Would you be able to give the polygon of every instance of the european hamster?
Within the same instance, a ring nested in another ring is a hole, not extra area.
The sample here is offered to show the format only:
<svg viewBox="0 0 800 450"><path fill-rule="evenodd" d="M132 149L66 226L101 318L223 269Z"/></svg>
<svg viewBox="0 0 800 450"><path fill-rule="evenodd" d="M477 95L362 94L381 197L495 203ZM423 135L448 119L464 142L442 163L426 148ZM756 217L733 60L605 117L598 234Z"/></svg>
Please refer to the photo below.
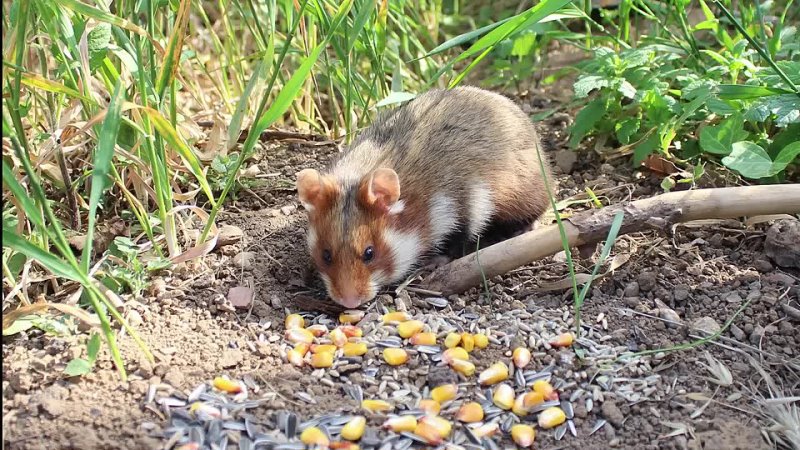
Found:
<svg viewBox="0 0 800 450"><path fill-rule="evenodd" d="M307 240L310 253L332 299L347 308L355 308L372 299L382 286L398 282L426 257L441 249L446 240L459 235L473 242L491 226L521 228L534 222L549 206L538 155L538 136L528 116L514 103L504 96L474 87L460 87L449 90L430 90L399 108L380 115L371 126L364 130L325 174L307 168L298 173L296 184L299 200L306 210L309 221Z"/></svg>

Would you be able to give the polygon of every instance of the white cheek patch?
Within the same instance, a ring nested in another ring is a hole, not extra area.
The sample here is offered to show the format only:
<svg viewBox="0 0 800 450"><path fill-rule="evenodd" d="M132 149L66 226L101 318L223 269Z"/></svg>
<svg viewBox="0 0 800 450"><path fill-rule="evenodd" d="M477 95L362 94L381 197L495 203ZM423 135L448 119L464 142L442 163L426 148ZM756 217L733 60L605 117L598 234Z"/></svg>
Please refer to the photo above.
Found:
<svg viewBox="0 0 800 450"><path fill-rule="evenodd" d="M332 292L332 285L331 280L329 276L323 273L319 273L320 277L323 281L325 285L327 291L331 297L333 297Z"/></svg>
<svg viewBox="0 0 800 450"><path fill-rule="evenodd" d="M421 244L419 236L412 232L402 232L397 230L389 229L383 234L384 241L389 248L392 255L394 266L394 271L386 276L384 283L390 283L396 281L411 269L418 261L421 251Z"/></svg>
<svg viewBox="0 0 800 450"><path fill-rule="evenodd" d="M391 215L399 214L400 213L404 210L405 206L405 202L404 200L400 200L396 202L395 202L389 210L388 213Z"/></svg>
<svg viewBox="0 0 800 450"><path fill-rule="evenodd" d="M495 211L495 208L491 190L484 182L480 182L473 187L470 192L469 203L469 212L467 232L471 238L476 238L483 230L489 222Z"/></svg>
<svg viewBox="0 0 800 450"><path fill-rule="evenodd" d="M451 198L441 193L435 193L431 198L430 203L429 216L431 227L431 240L434 246L438 245L446 236L457 228L458 224L458 220L456 202Z"/></svg>

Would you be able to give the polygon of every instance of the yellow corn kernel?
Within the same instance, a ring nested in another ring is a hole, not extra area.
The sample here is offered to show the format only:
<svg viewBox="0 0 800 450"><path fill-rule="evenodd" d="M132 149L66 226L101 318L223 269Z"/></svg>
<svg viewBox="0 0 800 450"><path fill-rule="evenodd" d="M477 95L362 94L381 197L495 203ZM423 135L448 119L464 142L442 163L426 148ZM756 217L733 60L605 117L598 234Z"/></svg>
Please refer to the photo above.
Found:
<svg viewBox="0 0 800 450"><path fill-rule="evenodd" d="M335 353L337 349L338 348L334 345L330 344L317 344L311 346L311 351L313 354L329 352L330 353Z"/></svg>
<svg viewBox="0 0 800 450"><path fill-rule="evenodd" d="M436 401L432 399L423 399L419 401L418 409L424 411L429 415L438 415L441 409L441 405Z"/></svg>
<svg viewBox="0 0 800 450"><path fill-rule="evenodd" d="M309 427L302 432L300 438L303 443L307 445L325 447L326 449L329 445L330 441L326 434L320 429L316 427Z"/></svg>
<svg viewBox="0 0 800 450"><path fill-rule="evenodd" d="M334 358L334 354L330 352L324 352L320 353L312 354L311 359L311 365L316 368L328 368L332 366Z"/></svg>
<svg viewBox="0 0 800 450"><path fill-rule="evenodd" d="M440 404L453 400L456 396L458 391L458 386L455 384L445 384L432 389L430 394L432 399L436 401Z"/></svg>
<svg viewBox="0 0 800 450"><path fill-rule="evenodd" d="M494 391L493 396L493 401L495 405L502 409L506 410L511 409L515 401L514 396L514 389L509 385L504 383L497 386Z"/></svg>
<svg viewBox="0 0 800 450"><path fill-rule="evenodd" d="M231 394L236 394L242 391L241 385L237 382L226 378L220 377L216 377L213 381L213 386L217 389L225 392Z"/></svg>
<svg viewBox="0 0 800 450"><path fill-rule="evenodd" d="M341 329L345 336L349 338L354 337L363 337L363 330L355 326L351 325L342 325L337 328Z"/></svg>
<svg viewBox="0 0 800 450"><path fill-rule="evenodd" d="M335 441L330 443L328 448L331 450L360 450L360 446L356 443L343 441Z"/></svg>
<svg viewBox="0 0 800 450"><path fill-rule="evenodd" d="M339 321L344 324L354 324L360 322L363 318L365 314L364 311L356 310L349 310L339 315Z"/></svg>
<svg viewBox="0 0 800 450"><path fill-rule="evenodd" d="M426 416L418 420L418 424L413 433L424 439L429 445L438 445L450 434L452 427L449 421L438 416Z"/></svg>
<svg viewBox="0 0 800 450"><path fill-rule="evenodd" d="M468 353L463 348L459 347L456 347L447 349L443 353L442 358L444 362L449 364L456 360L461 360L468 361L469 357Z"/></svg>
<svg viewBox="0 0 800 450"><path fill-rule="evenodd" d="M418 320L410 320L405 322L400 323L397 327L398 334L403 338L409 338L417 333L421 332L424 327L424 323Z"/></svg>
<svg viewBox="0 0 800 450"><path fill-rule="evenodd" d="M508 379L509 375L509 370L506 364L502 362L498 362L493 364L482 372L479 376L479 383L483 385L492 385Z"/></svg>
<svg viewBox="0 0 800 450"><path fill-rule="evenodd" d="M382 320L385 325L392 322L404 322L410 320L410 317L408 313L401 311L397 311L393 312L387 313L382 316Z"/></svg>
<svg viewBox="0 0 800 450"><path fill-rule="evenodd" d="M343 352L344 356L362 356L367 353L368 349L366 343L349 343L349 342L343 346Z"/></svg>
<svg viewBox="0 0 800 450"><path fill-rule="evenodd" d="M340 434L342 438L351 441L355 441L360 439L364 433L366 426L366 418L362 416L356 416L344 425L341 430Z"/></svg>
<svg viewBox="0 0 800 450"><path fill-rule="evenodd" d="M414 335L409 339L409 343L413 345L436 345L436 334L431 332L421 332Z"/></svg>
<svg viewBox="0 0 800 450"><path fill-rule="evenodd" d="M287 329L285 333L285 338L289 341L293 343L302 343L311 344L314 340L314 335L310 332L305 329L299 328Z"/></svg>
<svg viewBox="0 0 800 450"><path fill-rule="evenodd" d="M450 367L455 371L467 377L472 376L475 372L476 369L474 364L468 361L464 360L457 359L450 362Z"/></svg>
<svg viewBox="0 0 800 450"><path fill-rule="evenodd" d="M488 337L484 334L475 334L474 337L474 342L475 346L479 349L483 349L487 347L489 343L489 341Z"/></svg>
<svg viewBox="0 0 800 450"><path fill-rule="evenodd" d="M520 417L524 417L529 413L529 409L526 408L524 400L527 393L521 394L517 396L512 407L512 412L516 415Z"/></svg>
<svg viewBox="0 0 800 450"><path fill-rule="evenodd" d="M446 348L450 349L456 347L461 341L462 336L460 334L451 332L452 333L448 333L445 339L444 343Z"/></svg>
<svg viewBox="0 0 800 450"><path fill-rule="evenodd" d="M304 343L300 342L302 343L298 343L294 346L294 350L296 351L303 356L308 352L312 345L306 344L308 343Z"/></svg>
<svg viewBox="0 0 800 450"><path fill-rule="evenodd" d="M300 329L304 328L305 324L304 318L298 314L289 314L285 319L285 327L287 330L300 328Z"/></svg>
<svg viewBox="0 0 800 450"><path fill-rule="evenodd" d="M361 407L371 412L383 412L391 410L392 406L388 402L381 400L363 400Z"/></svg>
<svg viewBox="0 0 800 450"><path fill-rule="evenodd" d="M340 328L336 328L329 333L329 337L335 346L340 348L344 346L348 342L348 338Z"/></svg>
<svg viewBox="0 0 800 450"><path fill-rule="evenodd" d="M511 430L511 436L513 441L519 446L524 448L531 447L534 441L535 437L535 430L531 426L523 424L517 424L512 426Z"/></svg>
<svg viewBox="0 0 800 450"><path fill-rule="evenodd" d="M474 347L474 336L471 334L466 332L461 334L461 346L468 352L469 352L473 351Z"/></svg>
<svg viewBox="0 0 800 450"><path fill-rule="evenodd" d="M482 407L479 403L475 402L470 402L462 405L459 409L456 415L457 420L467 423L473 423L482 421L484 417L484 412Z"/></svg>
<svg viewBox="0 0 800 450"><path fill-rule="evenodd" d="M555 390L551 384L546 380L542 379L534 382L532 388L534 392L540 393L545 400L554 399Z"/></svg>
<svg viewBox="0 0 800 450"><path fill-rule="evenodd" d="M388 419L384 422L383 427L391 430L398 433L407 432L412 432L416 429L417 425L417 420L414 416L410 415L405 415L403 416L399 416L393 417Z"/></svg>
<svg viewBox="0 0 800 450"><path fill-rule="evenodd" d="M512 358L513 362L516 367L521 369L526 367L530 362L532 358L531 352L526 348L522 347L518 347L513 351Z"/></svg>
<svg viewBox="0 0 800 450"><path fill-rule="evenodd" d="M472 429L472 433L479 438L489 437L495 434L499 431L499 425L495 422L491 423L487 423Z"/></svg>
<svg viewBox="0 0 800 450"><path fill-rule="evenodd" d="M558 347L568 347L572 345L574 341L574 336L569 332L563 333L550 340L549 343L552 347L560 348Z"/></svg>
<svg viewBox="0 0 800 450"><path fill-rule="evenodd" d="M297 350L293 349L289 349L286 354L287 361L293 365L297 367L301 367L305 364L304 356L300 354Z"/></svg>
<svg viewBox="0 0 800 450"><path fill-rule="evenodd" d="M316 324L308 327L305 329L314 335L315 337L319 337L323 336L328 333L328 328L325 326L320 324Z"/></svg>
<svg viewBox="0 0 800 450"><path fill-rule="evenodd" d="M544 397L541 393L537 392L529 392L524 394L523 403L524 408L528 410L537 405L544 402Z"/></svg>
<svg viewBox="0 0 800 450"><path fill-rule="evenodd" d="M538 417L538 425L544 429L552 428L561 424L565 422L566 416L564 412L561 408L557 407L550 407L541 412Z"/></svg>
<svg viewBox="0 0 800 450"><path fill-rule="evenodd" d="M390 365L395 366L402 365L408 361L408 353L404 349L400 348L386 348L383 352L383 356L385 361Z"/></svg>

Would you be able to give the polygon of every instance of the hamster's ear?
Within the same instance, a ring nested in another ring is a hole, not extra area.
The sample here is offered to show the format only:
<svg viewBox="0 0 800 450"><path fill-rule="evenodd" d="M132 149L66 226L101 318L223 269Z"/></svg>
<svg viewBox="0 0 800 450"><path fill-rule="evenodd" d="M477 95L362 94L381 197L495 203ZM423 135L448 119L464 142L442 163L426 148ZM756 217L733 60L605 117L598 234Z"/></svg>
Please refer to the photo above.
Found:
<svg viewBox="0 0 800 450"><path fill-rule="evenodd" d="M306 210L311 211L318 209L324 205L329 199L333 195L334 187L331 181L314 169L305 169L297 173L296 178L296 187L299 199Z"/></svg>
<svg viewBox="0 0 800 450"><path fill-rule="evenodd" d="M393 207L400 197L400 187L398 175L394 170L387 168L380 168L375 170L365 178L362 182L360 190L361 198L366 206L375 208L382 212L387 212Z"/></svg>

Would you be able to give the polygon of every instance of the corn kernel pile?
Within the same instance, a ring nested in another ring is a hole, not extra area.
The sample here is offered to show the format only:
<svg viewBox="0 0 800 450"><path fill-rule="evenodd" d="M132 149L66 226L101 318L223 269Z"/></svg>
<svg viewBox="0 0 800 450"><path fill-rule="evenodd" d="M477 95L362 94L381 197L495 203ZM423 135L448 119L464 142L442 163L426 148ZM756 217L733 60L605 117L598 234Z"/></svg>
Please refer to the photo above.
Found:
<svg viewBox="0 0 800 450"><path fill-rule="evenodd" d="M285 321L285 339L295 345L286 352L286 360L298 367L309 365L315 368L331 368L337 357L363 356L369 351L367 344L361 341L363 331L355 325L363 319L365 312L352 310L341 314L339 318L340 325L331 330L319 324L306 327L303 317L298 314L290 314ZM455 384L444 384L431 389L429 398L421 399L417 407L428 414L420 418L410 415L393 415L384 421L382 428L398 433L406 432L413 433L431 445L440 445L450 436L453 423L439 415L442 407L458 398L459 386ZM505 383L509 379L510 369L504 362L495 362L477 375L479 386L492 387L492 402L499 408L510 411L520 417L528 416L531 410L547 401L558 401L559 395L549 381L542 379L534 381L529 391L517 395L511 384ZM454 371L466 377L475 376L476 368L470 360L470 352L486 348L489 344L489 337L484 334L472 334L464 332L449 332L443 338L444 351L441 359ZM302 432L301 441L307 445L323 448L357 450L359 441L364 433L367 421L364 416L357 416L342 427L341 436L346 442L330 442L324 432L312 426ZM399 336L413 346L432 346L437 344L437 337L421 320L413 320L406 312L389 312L381 317L384 325L395 326ZM484 419L484 410L480 403L472 401L462 404L455 414L454 419L464 424L475 424L470 430L478 438L493 436L501 431L497 423L478 424ZM557 427L566 421L566 414L559 406L553 406L539 411L537 422L542 429ZM533 446L536 434L532 426L520 422L510 429L510 437L519 447L526 448ZM391 366L399 366L408 362L409 354L405 349L388 347L383 350L382 357L385 363ZM395 407L385 400L365 399L360 407L367 413L390 413ZM511 360L517 370L524 370L532 360L530 349L518 347L513 350ZM571 333L564 333L549 341L551 347L569 347L575 339ZM233 388L221 380L218 387L215 379L215 387L226 391Z"/></svg>

